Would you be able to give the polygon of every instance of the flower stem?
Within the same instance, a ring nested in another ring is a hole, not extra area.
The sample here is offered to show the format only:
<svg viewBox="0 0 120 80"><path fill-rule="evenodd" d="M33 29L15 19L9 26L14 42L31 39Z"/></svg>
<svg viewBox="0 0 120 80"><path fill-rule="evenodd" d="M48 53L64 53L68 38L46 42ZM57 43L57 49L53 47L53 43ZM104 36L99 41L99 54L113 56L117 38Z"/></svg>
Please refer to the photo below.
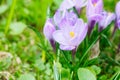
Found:
<svg viewBox="0 0 120 80"><path fill-rule="evenodd" d="M72 57L74 63L74 61L76 51L76 48L72 50Z"/></svg>
<svg viewBox="0 0 120 80"><path fill-rule="evenodd" d="M55 42L52 38L50 41L50 43L52 47L54 52L56 52L56 49Z"/></svg>
<svg viewBox="0 0 120 80"><path fill-rule="evenodd" d="M9 17L8 17L5 29L5 34L7 34L9 29L10 24L13 16L14 10L16 3L17 0L13 0L12 5L10 9Z"/></svg>
<svg viewBox="0 0 120 80"><path fill-rule="evenodd" d="M114 29L112 33L112 37L114 37L116 31L118 27L117 28L117 23L115 21L115 24Z"/></svg>
<svg viewBox="0 0 120 80"><path fill-rule="evenodd" d="M90 36L93 29L96 23L96 21L92 20L94 21L91 21L88 25L88 36Z"/></svg>

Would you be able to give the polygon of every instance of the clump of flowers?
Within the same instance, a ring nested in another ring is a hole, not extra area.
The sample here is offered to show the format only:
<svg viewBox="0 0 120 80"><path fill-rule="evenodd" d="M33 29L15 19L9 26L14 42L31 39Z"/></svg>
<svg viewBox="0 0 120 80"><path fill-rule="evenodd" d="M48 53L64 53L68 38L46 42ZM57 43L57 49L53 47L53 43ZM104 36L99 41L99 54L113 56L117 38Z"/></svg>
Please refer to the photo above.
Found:
<svg viewBox="0 0 120 80"><path fill-rule="evenodd" d="M118 2L116 6L116 10L115 13L104 10L103 0L63 0L63 1L60 6L60 7L55 13L52 18L48 18L45 24L44 29L44 34L51 44L53 48L55 51L60 50L60 53L66 51L71 51L73 62L72 67L74 67L78 69L80 67L84 65L84 66L88 66L86 64L89 63L89 59L90 55L88 53L89 51L96 42L100 40L101 35L103 35L104 31L106 31L108 26L114 21L115 23L115 28L113 32L113 34L118 27L120 30L120 2ZM80 17L81 15L81 9L83 8L86 7L86 14L83 15L86 15L87 22L86 22ZM76 56L76 58L79 60L75 62L74 63L75 59L74 56L79 54L79 52L81 56L80 57ZM98 31L95 31L93 30L95 26L98 26ZM92 34L92 32L96 32L96 34ZM97 36L93 39L93 35ZM59 48L55 45L58 44ZM81 50L82 49L84 49L85 47L85 51ZM97 80L95 79L89 79L92 80ZM72 69L74 68L71 68L71 73L72 71ZM79 80L83 80L81 79L79 78ZM73 64L75 63L76 65ZM88 79L83 79L86 80ZM66 52L65 54L67 54ZM82 48L81 47L82 45ZM86 57L88 58L85 58ZM84 62L85 60L85 63Z"/></svg>

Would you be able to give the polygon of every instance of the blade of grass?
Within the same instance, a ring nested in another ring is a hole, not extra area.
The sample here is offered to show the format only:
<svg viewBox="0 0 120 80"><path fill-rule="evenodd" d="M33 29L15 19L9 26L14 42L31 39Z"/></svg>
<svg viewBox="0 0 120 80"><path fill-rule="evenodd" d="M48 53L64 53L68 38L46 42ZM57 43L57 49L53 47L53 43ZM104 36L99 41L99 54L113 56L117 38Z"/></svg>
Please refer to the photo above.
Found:
<svg viewBox="0 0 120 80"><path fill-rule="evenodd" d="M85 61L87 60L84 60L84 59L88 53L89 51L93 46L99 38L101 35L102 34L107 31L112 27L110 26L108 26L108 27L100 32L95 38L85 51L79 62L79 64L77 66L78 69L83 60Z"/></svg>
<svg viewBox="0 0 120 80"><path fill-rule="evenodd" d="M81 63L89 51L93 46L99 38L99 36L97 36L94 40L88 47L84 53L84 54L80 60L79 64L81 64Z"/></svg>
<svg viewBox="0 0 120 80"><path fill-rule="evenodd" d="M65 51L61 51L65 61L69 67L70 69L71 67L70 62L68 58L66 56L64 52Z"/></svg>
<svg viewBox="0 0 120 80"><path fill-rule="evenodd" d="M42 33L39 32L41 31L39 31L32 26L30 25L28 25L28 28L32 29L36 34L42 43L43 41L44 43Z"/></svg>
<svg viewBox="0 0 120 80"><path fill-rule="evenodd" d="M106 38L107 43L112 47L112 43L111 43L106 35L102 34L101 35L105 40Z"/></svg>
<svg viewBox="0 0 120 80"><path fill-rule="evenodd" d="M44 39L42 35L38 30L33 27L29 25L27 26L34 31L38 37L40 41L41 45L39 43L38 46L44 50L46 54L46 56L47 54L49 58L53 61L54 60L53 56L49 53L49 49L48 51L44 43Z"/></svg>
<svg viewBox="0 0 120 80"><path fill-rule="evenodd" d="M16 1L18 0L13 0L12 5L10 9L9 17L8 17L5 29L5 34L7 35L11 21L14 13L15 5L16 7ZM4 1L5 0L3 0L3 1Z"/></svg>
<svg viewBox="0 0 120 80"><path fill-rule="evenodd" d="M111 79L109 80L118 80L118 79L120 75L120 70L119 72L115 73Z"/></svg>

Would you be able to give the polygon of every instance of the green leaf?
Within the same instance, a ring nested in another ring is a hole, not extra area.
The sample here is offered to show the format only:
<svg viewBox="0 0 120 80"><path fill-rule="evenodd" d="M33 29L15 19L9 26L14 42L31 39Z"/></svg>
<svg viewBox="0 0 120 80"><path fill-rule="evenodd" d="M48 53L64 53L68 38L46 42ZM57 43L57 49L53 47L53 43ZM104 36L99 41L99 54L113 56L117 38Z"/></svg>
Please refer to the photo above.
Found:
<svg viewBox="0 0 120 80"><path fill-rule="evenodd" d="M80 61L78 65L78 67L80 63L81 65L81 63L84 59L88 53L89 51L93 46L99 38L99 34L88 47L85 51L83 55L80 60Z"/></svg>
<svg viewBox="0 0 120 80"><path fill-rule="evenodd" d="M36 80L34 76L30 74L25 74L21 75L18 79L19 80Z"/></svg>
<svg viewBox="0 0 120 80"><path fill-rule="evenodd" d="M118 71L118 72L114 74L112 78L109 80L120 80L120 71Z"/></svg>
<svg viewBox="0 0 120 80"><path fill-rule="evenodd" d="M87 66L95 64L93 65L98 64L99 64L99 58L94 58L89 60L88 60L86 64L84 65Z"/></svg>
<svg viewBox="0 0 120 80"><path fill-rule="evenodd" d="M96 80L96 78L94 74L88 69L84 68L79 68L78 71L78 76L79 80Z"/></svg>
<svg viewBox="0 0 120 80"><path fill-rule="evenodd" d="M114 69L115 72L120 71L120 66L115 66Z"/></svg>
<svg viewBox="0 0 120 80"><path fill-rule="evenodd" d="M44 41L44 40L40 38L43 38L42 33L32 26L28 25L28 29L29 27L32 31L33 30L40 40L43 45Z"/></svg>
<svg viewBox="0 0 120 80"><path fill-rule="evenodd" d="M112 44L106 35L102 34L101 35L112 48Z"/></svg>
<svg viewBox="0 0 120 80"><path fill-rule="evenodd" d="M68 69L62 68L61 75L62 80L70 80L70 75L71 77L70 73L70 69Z"/></svg>
<svg viewBox="0 0 120 80"><path fill-rule="evenodd" d="M97 75L100 74L101 70L101 68L95 65L91 66L91 67L95 72Z"/></svg>
<svg viewBox="0 0 120 80"><path fill-rule="evenodd" d="M26 24L25 24L21 22L13 22L15 23L11 23L10 28L10 34L13 35L17 35L21 34L26 27L27 27Z"/></svg>
<svg viewBox="0 0 120 80"><path fill-rule="evenodd" d="M39 60L36 60L34 65L36 69L37 68L40 72L41 71L45 70L45 66L42 60L41 59L37 59Z"/></svg>
<svg viewBox="0 0 120 80"><path fill-rule="evenodd" d="M99 80L107 80L107 75L103 75L99 77Z"/></svg>
<svg viewBox="0 0 120 80"><path fill-rule="evenodd" d="M0 14L5 13L3 12L7 11L8 7L7 5L1 5L0 8Z"/></svg>
<svg viewBox="0 0 120 80"><path fill-rule="evenodd" d="M111 27L112 26L108 26L107 28L103 30L97 35L96 36L93 41L89 44L88 48L86 48L86 49L82 56L80 60L80 62L79 62L77 67L79 67L82 62L84 61L84 63L87 59L86 60L84 59L88 53L89 51L97 41L99 38L103 33L108 31Z"/></svg>

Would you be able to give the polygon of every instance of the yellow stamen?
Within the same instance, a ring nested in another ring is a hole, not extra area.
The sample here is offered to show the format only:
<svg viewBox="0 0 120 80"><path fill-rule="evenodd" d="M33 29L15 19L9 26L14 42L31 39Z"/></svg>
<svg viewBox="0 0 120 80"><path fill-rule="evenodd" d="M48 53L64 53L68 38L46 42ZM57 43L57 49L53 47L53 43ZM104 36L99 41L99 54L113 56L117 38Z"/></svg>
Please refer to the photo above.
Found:
<svg viewBox="0 0 120 80"><path fill-rule="evenodd" d="M72 30L69 34L72 39L75 35L75 34Z"/></svg>
<svg viewBox="0 0 120 80"><path fill-rule="evenodd" d="M95 8L96 4L96 3L94 3L93 5Z"/></svg>

